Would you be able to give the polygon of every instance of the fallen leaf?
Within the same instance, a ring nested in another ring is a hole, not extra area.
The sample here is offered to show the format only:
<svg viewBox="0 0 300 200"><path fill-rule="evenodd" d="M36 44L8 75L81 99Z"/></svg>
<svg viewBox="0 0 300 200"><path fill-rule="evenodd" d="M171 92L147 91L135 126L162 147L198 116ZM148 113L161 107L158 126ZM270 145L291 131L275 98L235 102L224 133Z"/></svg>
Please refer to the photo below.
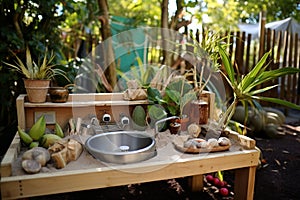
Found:
<svg viewBox="0 0 300 200"><path fill-rule="evenodd" d="M293 136L297 136L297 133L296 132L286 131L285 132L285 133Z"/></svg>
<svg viewBox="0 0 300 200"><path fill-rule="evenodd" d="M285 150L283 150L282 153L286 154L290 154L290 152Z"/></svg>
<svg viewBox="0 0 300 200"><path fill-rule="evenodd" d="M269 166L269 164L265 164L261 167L265 168Z"/></svg>
<svg viewBox="0 0 300 200"><path fill-rule="evenodd" d="M300 132L300 126L295 126L297 127L290 125L283 125L284 127L293 131Z"/></svg>
<svg viewBox="0 0 300 200"><path fill-rule="evenodd" d="M279 160L275 159L274 159L277 164L277 165L281 166L281 164Z"/></svg>

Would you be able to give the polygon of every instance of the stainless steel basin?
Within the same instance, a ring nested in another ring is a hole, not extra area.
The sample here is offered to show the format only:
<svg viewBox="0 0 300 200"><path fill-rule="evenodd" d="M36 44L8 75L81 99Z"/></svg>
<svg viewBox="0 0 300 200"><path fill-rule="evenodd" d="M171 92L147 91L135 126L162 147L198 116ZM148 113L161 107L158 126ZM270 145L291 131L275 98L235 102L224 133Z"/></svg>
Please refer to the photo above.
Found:
<svg viewBox="0 0 300 200"><path fill-rule="evenodd" d="M98 159L106 162L122 164L133 163L143 161L151 158L155 156L156 154L155 139L147 135L143 132L133 131L120 131L116 132L111 132L103 133L92 136L86 141L85 145L87 149L94 157Z"/></svg>

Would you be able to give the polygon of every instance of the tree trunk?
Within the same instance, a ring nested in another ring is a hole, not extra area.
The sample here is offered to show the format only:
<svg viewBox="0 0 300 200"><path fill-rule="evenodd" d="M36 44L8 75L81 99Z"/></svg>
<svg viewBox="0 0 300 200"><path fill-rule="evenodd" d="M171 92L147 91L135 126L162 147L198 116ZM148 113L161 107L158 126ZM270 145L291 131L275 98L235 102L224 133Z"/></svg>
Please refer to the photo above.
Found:
<svg viewBox="0 0 300 200"><path fill-rule="evenodd" d="M168 55L167 47L167 43L166 39L169 38L168 29L168 6L169 0L163 0L161 4L161 9L162 7L161 14L161 27L162 43L162 47L163 57L162 64L166 64L166 62Z"/></svg>
<svg viewBox="0 0 300 200"><path fill-rule="evenodd" d="M162 64L164 64L168 66L175 66L176 68L177 62L173 59L180 59L179 55L175 55L172 53L178 51L176 52L180 53L178 49L176 51L176 48L173 42L177 39L179 39L175 37L178 36L177 32L181 26L187 25L191 22L190 21L182 20L179 24L179 19L183 18L182 17L183 7L183 0L176 0L177 9L174 16L172 16L170 21L169 23L168 8L169 0L163 0L161 6L162 10L161 11L161 26L162 30L161 31L162 39L163 57Z"/></svg>
<svg viewBox="0 0 300 200"><path fill-rule="evenodd" d="M108 81L112 87L113 89L116 85L117 80L116 71L116 67L113 49L112 47L111 30L109 22L109 14L108 9L109 11L107 0L98 0L99 9L101 14L99 18L101 22L101 27L100 29L102 37L102 40L105 41L104 50L105 67L107 67L105 70L105 74L107 78Z"/></svg>

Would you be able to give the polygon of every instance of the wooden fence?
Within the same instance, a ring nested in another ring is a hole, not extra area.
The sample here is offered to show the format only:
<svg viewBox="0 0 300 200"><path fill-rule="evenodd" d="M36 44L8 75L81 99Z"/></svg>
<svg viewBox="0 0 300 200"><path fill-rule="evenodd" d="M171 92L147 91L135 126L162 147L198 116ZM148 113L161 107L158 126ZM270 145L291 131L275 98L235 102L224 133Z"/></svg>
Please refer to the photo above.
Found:
<svg viewBox="0 0 300 200"><path fill-rule="evenodd" d="M265 53L271 50L271 55L268 61L270 63L267 69L275 69L287 67L293 67L300 68L299 51L299 38L298 34L291 34L285 31L285 32L280 31L276 33L274 30L266 29L265 34L258 39L252 39L252 35L244 32L230 32L230 42L228 48L229 55L241 74L247 74ZM300 99L300 81L299 74L296 74L283 77L267 84L277 84L279 86L263 94L265 96L274 97L290 101L299 105ZM201 40L201 35L196 35L197 41ZM273 104L263 103L263 105L270 106L274 106Z"/></svg>
<svg viewBox="0 0 300 200"><path fill-rule="evenodd" d="M269 61L268 69L275 69L287 67L293 67L300 68L300 56L299 47L300 43L298 34L291 34L287 32L276 32L266 28L263 35L258 39L253 39L251 34L247 34L244 32L230 32L230 42L227 50L232 60L241 74L247 74L250 69L258 62L265 52L272 51ZM290 101L299 105L300 101L300 82L299 73L294 75L290 75L276 80L268 84L278 84L278 87L273 89L265 94L264 96L274 97ZM155 40L153 44L150 41L148 53L151 53L148 62L157 63L161 62L162 54L161 49L156 49L156 47L161 46L160 40ZM204 35L203 34L196 34L195 37L199 42ZM263 104L269 106L274 106L271 104ZM196 32L200 33L200 31Z"/></svg>

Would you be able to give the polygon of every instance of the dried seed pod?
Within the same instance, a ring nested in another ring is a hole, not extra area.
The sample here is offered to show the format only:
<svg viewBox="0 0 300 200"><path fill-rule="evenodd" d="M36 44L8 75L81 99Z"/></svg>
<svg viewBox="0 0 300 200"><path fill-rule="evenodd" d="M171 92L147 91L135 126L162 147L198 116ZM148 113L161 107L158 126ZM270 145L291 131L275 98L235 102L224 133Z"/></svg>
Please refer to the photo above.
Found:
<svg viewBox="0 0 300 200"><path fill-rule="evenodd" d="M65 147L65 148L58 152L54 153L51 154L51 157L55 164L56 168L60 169L65 167L67 164L68 163L67 158L67 147Z"/></svg>
<svg viewBox="0 0 300 200"><path fill-rule="evenodd" d="M68 162L77 160L81 153L82 153L83 149L81 144L77 141L73 139L70 139L67 144L67 147L68 151L67 156Z"/></svg>
<svg viewBox="0 0 300 200"><path fill-rule="evenodd" d="M62 141L58 141L53 144L53 145L48 148L48 150L50 153L50 154L61 151L61 150L65 148L66 145L67 147L67 141L65 140L60 140Z"/></svg>
<svg viewBox="0 0 300 200"><path fill-rule="evenodd" d="M66 139L58 141L55 143L48 149L51 154L51 157L54 162L56 166L56 168L64 168L69 162L77 160L83 150L82 144L76 140L71 138L67 140Z"/></svg>

